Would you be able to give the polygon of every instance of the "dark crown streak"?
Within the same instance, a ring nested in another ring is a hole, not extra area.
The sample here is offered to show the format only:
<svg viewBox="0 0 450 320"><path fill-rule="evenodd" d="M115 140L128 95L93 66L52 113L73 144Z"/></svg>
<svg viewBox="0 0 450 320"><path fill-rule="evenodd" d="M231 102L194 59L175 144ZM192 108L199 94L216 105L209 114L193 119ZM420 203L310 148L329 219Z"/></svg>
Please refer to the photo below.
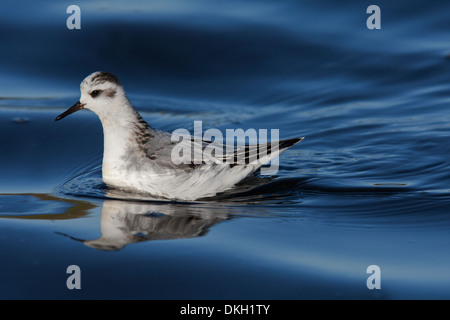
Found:
<svg viewBox="0 0 450 320"><path fill-rule="evenodd" d="M106 72L98 72L93 78L92 76L91 83L94 85L100 84L106 82L110 82L115 84L120 85L120 81L119 80L114 74Z"/></svg>

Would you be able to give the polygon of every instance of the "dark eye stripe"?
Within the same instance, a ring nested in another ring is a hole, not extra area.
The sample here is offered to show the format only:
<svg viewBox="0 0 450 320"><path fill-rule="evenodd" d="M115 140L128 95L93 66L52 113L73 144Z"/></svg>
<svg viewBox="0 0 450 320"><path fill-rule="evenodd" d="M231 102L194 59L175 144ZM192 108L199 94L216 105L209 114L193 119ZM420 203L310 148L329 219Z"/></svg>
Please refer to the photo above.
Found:
<svg viewBox="0 0 450 320"><path fill-rule="evenodd" d="M109 89L105 90L106 97L107 96L111 98L115 96L116 92L116 91L112 89Z"/></svg>
<svg viewBox="0 0 450 320"><path fill-rule="evenodd" d="M95 98L101 94L102 90L95 90L91 92L90 95L94 98Z"/></svg>

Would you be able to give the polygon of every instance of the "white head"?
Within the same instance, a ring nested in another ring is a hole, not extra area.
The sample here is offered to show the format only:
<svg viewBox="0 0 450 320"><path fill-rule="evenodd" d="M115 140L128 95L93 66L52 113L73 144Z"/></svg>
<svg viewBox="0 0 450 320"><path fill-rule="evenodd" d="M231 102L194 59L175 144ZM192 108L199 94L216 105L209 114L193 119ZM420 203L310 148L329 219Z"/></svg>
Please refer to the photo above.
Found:
<svg viewBox="0 0 450 320"><path fill-rule="evenodd" d="M83 80L80 86L81 96L78 102L55 119L57 121L83 108L89 109L97 114L102 119L106 118L108 114L115 114L121 111L124 107L128 107L129 103L122 86L116 76L110 73L104 72L94 72Z"/></svg>

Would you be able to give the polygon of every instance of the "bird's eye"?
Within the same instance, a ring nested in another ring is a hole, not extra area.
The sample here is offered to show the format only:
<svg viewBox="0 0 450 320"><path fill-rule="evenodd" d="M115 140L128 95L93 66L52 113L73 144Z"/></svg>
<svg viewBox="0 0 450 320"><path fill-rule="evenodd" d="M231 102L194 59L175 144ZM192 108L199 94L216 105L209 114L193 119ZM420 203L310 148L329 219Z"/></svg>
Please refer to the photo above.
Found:
<svg viewBox="0 0 450 320"><path fill-rule="evenodd" d="M102 90L95 90L91 92L90 95L94 98L95 98L100 95L101 91Z"/></svg>

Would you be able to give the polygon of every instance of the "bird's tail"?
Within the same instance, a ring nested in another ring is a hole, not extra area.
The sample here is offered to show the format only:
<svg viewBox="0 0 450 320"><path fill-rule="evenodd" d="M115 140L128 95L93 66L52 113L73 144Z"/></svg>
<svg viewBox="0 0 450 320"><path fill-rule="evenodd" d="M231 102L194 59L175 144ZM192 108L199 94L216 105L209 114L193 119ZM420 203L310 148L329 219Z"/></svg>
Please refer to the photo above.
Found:
<svg viewBox="0 0 450 320"><path fill-rule="evenodd" d="M287 139L285 140L279 141L279 146L280 150L284 150L287 149L303 140L304 138L305 137L300 137L298 138Z"/></svg>
<svg viewBox="0 0 450 320"><path fill-rule="evenodd" d="M266 164L283 152L294 145L298 143L304 139L304 136L299 138L295 138L272 142L260 144L248 145L238 147L232 155L228 155L228 160L232 159L234 164L255 164L259 166Z"/></svg>

